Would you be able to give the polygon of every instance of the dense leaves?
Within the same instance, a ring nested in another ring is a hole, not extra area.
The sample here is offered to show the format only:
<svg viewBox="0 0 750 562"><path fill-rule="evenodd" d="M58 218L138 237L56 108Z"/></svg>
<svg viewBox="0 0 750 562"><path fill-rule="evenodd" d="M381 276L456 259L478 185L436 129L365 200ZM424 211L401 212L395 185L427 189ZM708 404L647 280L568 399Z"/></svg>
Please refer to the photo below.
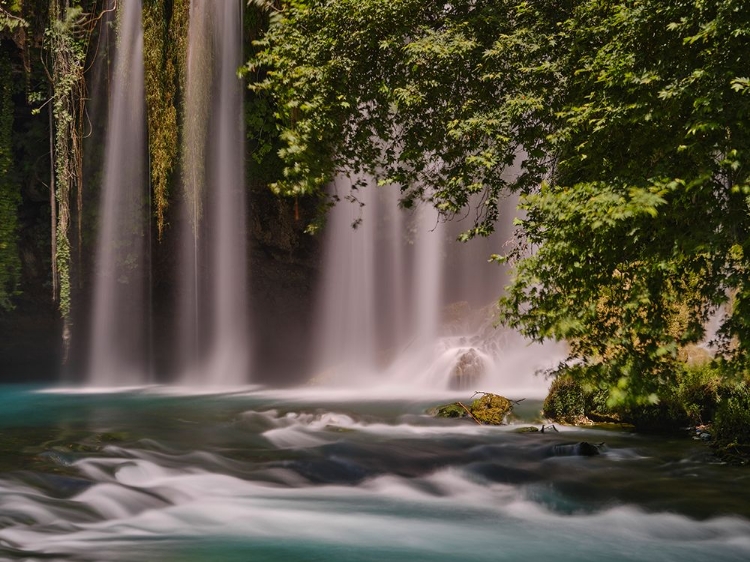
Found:
<svg viewBox="0 0 750 562"><path fill-rule="evenodd" d="M535 184L541 171L538 165L519 177L503 173L516 161L522 146L535 153L553 117L543 95L558 79L554 66L544 63L557 48L547 38L554 23L532 11L513 8L515 2L466 0L449 4L416 0L318 1L287 3L274 17L269 31L258 44L261 49L249 63L250 74L262 77L250 87L274 99L282 144L283 178L274 185L277 192L288 194L320 193L336 173L370 173L382 182L402 185L403 204L407 206L422 198L431 200L447 216L468 211L472 201L478 216L473 234L488 235L496 219L499 196L509 189L526 189ZM545 71L535 73L523 67L531 59Z"/></svg>
<svg viewBox="0 0 750 562"><path fill-rule="evenodd" d="M634 0L625 2L529 0L461 1L454 2L311 0L283 3L249 68L262 78L250 86L274 99L283 147L284 178L274 186L281 193L320 192L336 172L366 172L401 186L406 206L420 198L428 199L448 217L477 205L477 222L468 236L490 232L504 191L514 190L522 193L518 246L502 259L515 264L515 277L502 301L503 321L536 340L567 340L574 371L610 388L612 403L655 402L674 381L679 348L705 337L704 325L712 313L727 313L722 328L725 355L732 370L745 371L750 355L750 286L748 276L748 117L750 86L746 62L750 59L750 5L740 0ZM513 161L522 166L516 176L506 173Z"/></svg>
<svg viewBox="0 0 750 562"><path fill-rule="evenodd" d="M503 301L507 321L536 339L552 338L570 341L571 357L588 362L613 386L615 400L655 400L674 375L678 348L705 336L703 327L711 314L735 296L723 329L727 354L736 370L743 370L748 360L747 299L748 284L746 254L748 226L748 102L742 80L747 70L743 63L750 53L750 9L740 1L676 2L581 3L561 31L561 39L571 44L568 66L572 69L560 122L550 141L560 158L554 179L521 201L527 214L521 225L534 255L517 255L516 279Z"/></svg>

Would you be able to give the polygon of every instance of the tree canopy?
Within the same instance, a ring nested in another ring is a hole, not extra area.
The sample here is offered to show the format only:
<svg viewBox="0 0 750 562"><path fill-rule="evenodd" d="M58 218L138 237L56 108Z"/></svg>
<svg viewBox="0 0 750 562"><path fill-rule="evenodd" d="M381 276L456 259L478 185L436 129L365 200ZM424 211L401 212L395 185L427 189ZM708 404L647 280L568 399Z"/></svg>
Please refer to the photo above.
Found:
<svg viewBox="0 0 750 562"><path fill-rule="evenodd" d="M722 351L731 370L746 371L750 349L748 122L750 82L746 61L750 59L750 5L740 0L619 1L470 0L447 3L410 0L300 0L271 6L272 23L247 68L257 77L250 87L273 101L282 146L283 178L274 185L280 193L320 193L336 172L366 171L382 181L400 184L406 207L421 198L431 201L446 217L477 208L476 226L465 237L490 233L505 192L521 193L518 244L499 259L512 261L515 275L501 300L502 320L535 340L566 340L570 350L568 366L583 364L593 383L609 387L617 401L653 401L673 377L679 347L702 340L709 315L724 310ZM515 177L505 172L514 162L522 167Z"/></svg>

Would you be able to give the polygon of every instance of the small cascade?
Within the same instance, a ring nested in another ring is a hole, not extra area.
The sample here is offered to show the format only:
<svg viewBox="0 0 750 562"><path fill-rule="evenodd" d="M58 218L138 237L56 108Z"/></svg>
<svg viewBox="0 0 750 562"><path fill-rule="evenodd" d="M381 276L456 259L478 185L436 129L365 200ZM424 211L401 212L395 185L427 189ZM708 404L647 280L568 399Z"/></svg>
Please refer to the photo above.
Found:
<svg viewBox="0 0 750 562"><path fill-rule="evenodd" d="M241 4L233 0L191 0L183 145L183 167L182 236L179 319L180 383L220 386L236 386L247 382L250 357L247 309L246 208L244 189L242 85L236 73L242 63Z"/></svg>
<svg viewBox="0 0 750 562"><path fill-rule="evenodd" d="M143 54L143 37L140 0L123 3L119 26L106 147L104 178L101 194L93 304L92 333L87 382L97 386L124 386L149 383L150 375L148 365L149 317L147 306L150 268L148 264L148 186L146 164L146 129Z"/></svg>

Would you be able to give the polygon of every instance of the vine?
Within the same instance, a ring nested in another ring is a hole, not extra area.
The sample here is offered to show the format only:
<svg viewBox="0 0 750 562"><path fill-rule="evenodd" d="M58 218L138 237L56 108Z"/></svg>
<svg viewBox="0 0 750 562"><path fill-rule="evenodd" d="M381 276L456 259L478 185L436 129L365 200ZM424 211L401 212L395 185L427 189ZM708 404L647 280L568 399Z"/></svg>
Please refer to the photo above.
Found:
<svg viewBox="0 0 750 562"><path fill-rule="evenodd" d="M93 18L77 3L71 6L67 0L55 0L50 3L49 12L50 23L45 36L45 42L51 61L49 78L52 85L53 145L55 196L57 219L54 235L55 254L53 260L57 270L58 292L58 307L65 324L63 335L66 351L70 334L70 318L72 302L71 289L71 246L69 233L71 218L70 202L72 193L76 194L79 217L82 209L83 169L83 144L84 104L86 97L86 86L84 77L86 56L92 33L98 18Z"/></svg>

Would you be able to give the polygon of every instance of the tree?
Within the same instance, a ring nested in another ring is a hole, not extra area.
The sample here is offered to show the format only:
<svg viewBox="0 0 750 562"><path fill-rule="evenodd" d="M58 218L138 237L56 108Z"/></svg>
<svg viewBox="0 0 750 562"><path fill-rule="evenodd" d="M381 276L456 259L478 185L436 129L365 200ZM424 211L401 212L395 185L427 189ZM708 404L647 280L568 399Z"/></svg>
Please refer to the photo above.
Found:
<svg viewBox="0 0 750 562"><path fill-rule="evenodd" d="M559 48L552 39L559 3L548 2L538 10L517 8L512 0L490 1L463 0L449 4L416 0L312 1L283 3L283 10L266 4L275 13L268 31L257 44L259 50L248 65L252 90L273 100L282 144L283 177L272 186L278 194L320 194L335 174L367 172L383 182L402 185L402 204L408 207L421 198L430 200L447 216L470 211L470 201L478 199L475 228L468 235L490 234L502 194L512 190L528 190L535 186L546 168L548 154L541 150L553 115L545 97L561 78L555 65L545 62ZM517 159L522 147L536 158L527 160L524 174L514 178L503 174ZM529 71L534 66L544 66L544 72Z"/></svg>
<svg viewBox="0 0 750 562"><path fill-rule="evenodd" d="M534 339L564 339L570 343L571 358L589 364L596 380L611 386L615 400L655 400L675 373L678 347L702 340L707 318L734 295L733 304L722 326L724 352L734 370L745 370L748 360L748 222L748 102L743 62L750 53L750 8L737 0L670 3L645 1L617 3L585 2L565 25L572 73L561 121L551 140L560 157L554 178L520 203L527 214L521 225L528 245L536 250L530 255L515 254L517 274L503 303L506 321Z"/></svg>
<svg viewBox="0 0 750 562"><path fill-rule="evenodd" d="M746 369L750 344L750 294L748 286L748 116L750 85L743 62L750 56L750 6L740 0L687 0L668 3L656 0L559 2L550 0L462 1L456 2L309 0L283 3L248 68L260 78L250 87L274 100L285 172L274 188L280 193L319 193L336 172L366 172L401 186L405 206L423 197L448 216L466 211L479 196L476 225L465 237L490 233L503 192L510 190L522 193L518 246L500 259L513 262L516 275L501 302L503 321L536 340L553 339L569 341L569 365L585 364L574 372L612 390L615 401L656 401L661 388L671 383L679 346L702 339L707 316L734 298L722 330L725 355L734 369ZM514 160L521 161L521 175L510 178L502 174Z"/></svg>

